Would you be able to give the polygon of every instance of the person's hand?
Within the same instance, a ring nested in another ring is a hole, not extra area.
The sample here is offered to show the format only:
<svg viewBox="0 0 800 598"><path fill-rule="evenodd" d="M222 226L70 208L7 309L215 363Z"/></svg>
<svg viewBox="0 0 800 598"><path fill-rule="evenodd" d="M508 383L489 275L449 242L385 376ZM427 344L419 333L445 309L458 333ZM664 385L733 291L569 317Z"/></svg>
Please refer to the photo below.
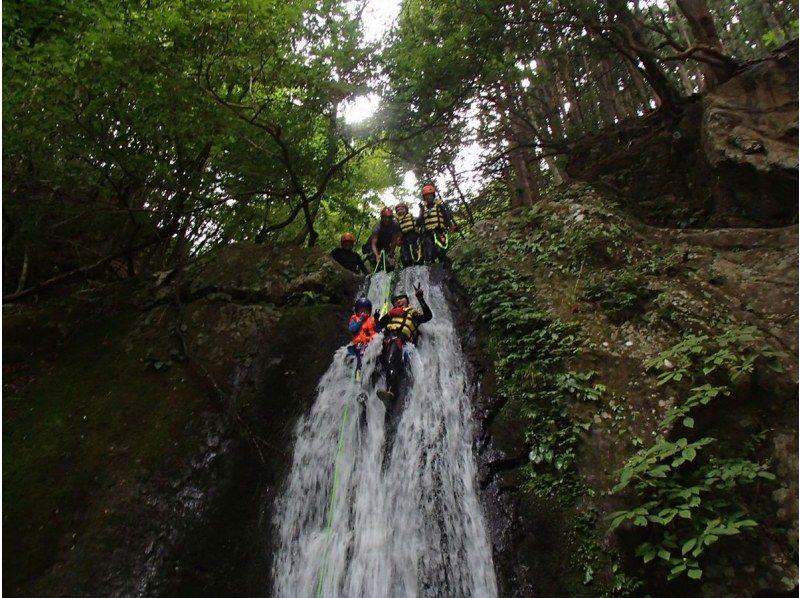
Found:
<svg viewBox="0 0 800 598"><path fill-rule="evenodd" d="M380 319L380 314L379 310L375 310L373 314L373 316L376 320L379 319Z"/></svg>
<svg viewBox="0 0 800 598"><path fill-rule="evenodd" d="M415 288L415 295L418 300L422 300L424 296L424 292L422 288L420 283L419 285L415 285L414 290Z"/></svg>
<svg viewBox="0 0 800 598"><path fill-rule="evenodd" d="M450 228L450 231L453 232L453 233L458 232L459 228L457 224L453 223Z"/></svg>

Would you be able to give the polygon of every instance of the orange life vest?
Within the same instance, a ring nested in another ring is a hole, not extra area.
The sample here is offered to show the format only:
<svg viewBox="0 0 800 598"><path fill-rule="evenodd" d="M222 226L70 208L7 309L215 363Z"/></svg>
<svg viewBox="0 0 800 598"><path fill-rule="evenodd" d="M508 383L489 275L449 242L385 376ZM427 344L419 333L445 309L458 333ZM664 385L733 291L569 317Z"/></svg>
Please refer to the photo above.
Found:
<svg viewBox="0 0 800 598"><path fill-rule="evenodd" d="M375 325L376 323L374 317L371 315L364 320L360 329L354 336L352 340L353 344L364 346L368 344L376 333ZM359 315L353 315L350 319L351 322L359 320Z"/></svg>

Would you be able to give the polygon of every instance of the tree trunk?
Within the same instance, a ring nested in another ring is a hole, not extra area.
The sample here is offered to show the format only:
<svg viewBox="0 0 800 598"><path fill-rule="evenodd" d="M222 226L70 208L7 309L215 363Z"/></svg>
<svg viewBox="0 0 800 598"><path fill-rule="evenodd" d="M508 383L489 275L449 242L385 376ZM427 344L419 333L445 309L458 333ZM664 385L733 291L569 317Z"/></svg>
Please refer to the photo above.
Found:
<svg viewBox="0 0 800 598"><path fill-rule="evenodd" d="M628 49L624 53L627 59L634 63L634 67L641 63L642 75L648 82L657 96L659 106L669 113L676 113L681 103L681 96L677 90L670 81L664 70L652 54L641 25L635 19L628 8L626 0L606 0L609 10L615 15L617 20L629 34L630 39L622 43Z"/></svg>
<svg viewBox="0 0 800 598"><path fill-rule="evenodd" d="M469 203L466 199L460 187L455 169L451 163L448 163L446 167L453 181L454 187L459 197L461 205L464 207L470 226L475 224L474 218Z"/></svg>
<svg viewBox="0 0 800 598"><path fill-rule="evenodd" d="M678 6L688 22L695 44L708 46L716 50L723 51L722 43L716 29L712 15L705 0L676 0ZM705 89L712 89L729 78L730 74L725 68L707 63L702 62L700 68L702 74Z"/></svg>
<svg viewBox="0 0 800 598"><path fill-rule="evenodd" d="M610 97L606 79L603 70L602 64L591 69L592 78L594 81L599 110L603 124L609 126L615 124L615 109Z"/></svg>
<svg viewBox="0 0 800 598"><path fill-rule="evenodd" d="M20 276L18 280L18 284L15 293L20 293L24 288L27 278L29 259L29 254L27 246L24 251L23 263Z"/></svg>
<svg viewBox="0 0 800 598"><path fill-rule="evenodd" d="M575 129L579 131L584 129L584 121L579 101L578 93L575 84L575 76L568 57L562 57L554 61L561 81L566 98L570 105L569 111L567 114L568 119Z"/></svg>

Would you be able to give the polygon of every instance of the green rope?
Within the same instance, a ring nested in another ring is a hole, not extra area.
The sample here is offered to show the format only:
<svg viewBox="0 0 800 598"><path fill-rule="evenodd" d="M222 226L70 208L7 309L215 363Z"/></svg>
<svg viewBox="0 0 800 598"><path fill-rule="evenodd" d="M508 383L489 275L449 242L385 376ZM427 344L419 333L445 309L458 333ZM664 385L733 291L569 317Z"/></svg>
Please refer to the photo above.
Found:
<svg viewBox="0 0 800 598"><path fill-rule="evenodd" d="M444 244L442 244L439 240L438 233L437 235L434 231L434 236L433 234L435 244L439 247L444 250L447 250L449 243L449 237L447 233L444 234Z"/></svg>
<svg viewBox="0 0 800 598"><path fill-rule="evenodd" d="M409 248L413 264L419 263L422 259L422 248L420 245L419 240L415 243L411 244ZM414 249L416 246L416 256Z"/></svg>
<svg viewBox="0 0 800 598"><path fill-rule="evenodd" d="M343 414L337 444L337 450L334 467L331 495L327 511L325 535L325 544L322 562L318 577L316 594L317 598L321 598L323 588L324 580L327 570L328 556L332 531L333 518L336 504L337 492L339 477L339 471L342 452L344 444L344 434L348 417L349 404L346 402Z"/></svg>

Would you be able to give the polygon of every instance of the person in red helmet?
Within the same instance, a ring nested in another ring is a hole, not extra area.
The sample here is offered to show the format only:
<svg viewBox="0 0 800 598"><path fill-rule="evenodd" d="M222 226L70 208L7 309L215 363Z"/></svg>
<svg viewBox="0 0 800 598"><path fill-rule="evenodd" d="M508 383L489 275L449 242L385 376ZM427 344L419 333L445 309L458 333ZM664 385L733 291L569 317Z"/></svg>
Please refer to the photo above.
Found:
<svg viewBox="0 0 800 598"><path fill-rule="evenodd" d="M341 235L340 242L341 246L332 250L330 254L332 258L345 268L357 274L360 273L367 275L368 271L360 255L353 250L355 239L352 233L346 232Z"/></svg>
<svg viewBox="0 0 800 598"><path fill-rule="evenodd" d="M381 252L384 252L386 257L386 269L390 270L394 268L395 262L394 255L396 247L399 246L401 234L399 224L395 219L392 209L388 207L384 207L381 211L379 221L373 229L371 239L371 246L373 257L379 268L384 268L381 257Z"/></svg>
<svg viewBox="0 0 800 598"><path fill-rule="evenodd" d="M382 400L390 400L397 396L403 365L402 357L404 348L407 343L415 344L419 335L419 326L431 320L434 316L424 298L424 293L420 285L416 285L414 292L422 311L420 312L410 307L408 294L400 293L391 298L393 308L376 322L375 329L379 332L384 330L382 359L386 373L387 389L378 393Z"/></svg>
<svg viewBox="0 0 800 598"><path fill-rule="evenodd" d="M401 234L400 249L400 258L404 267L408 267L421 261L421 250L419 246L419 235L414 217L409 212L407 204L401 202L395 207L396 219L400 227Z"/></svg>
<svg viewBox="0 0 800 598"><path fill-rule="evenodd" d="M454 231L456 228L453 222L452 215L449 209L441 199L436 199L436 187L431 184L425 184L422 189L423 203L421 204L420 215L418 219L418 227L422 233L422 243L425 262L430 263L435 261L444 262L446 258L443 242L448 231Z"/></svg>

